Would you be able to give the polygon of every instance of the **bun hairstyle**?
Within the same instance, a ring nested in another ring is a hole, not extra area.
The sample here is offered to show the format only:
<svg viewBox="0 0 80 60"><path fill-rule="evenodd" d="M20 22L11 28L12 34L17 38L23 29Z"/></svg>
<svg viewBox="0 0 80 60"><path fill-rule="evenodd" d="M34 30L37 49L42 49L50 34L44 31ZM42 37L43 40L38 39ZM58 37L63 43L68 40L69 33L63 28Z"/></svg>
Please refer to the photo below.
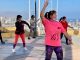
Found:
<svg viewBox="0 0 80 60"><path fill-rule="evenodd" d="M23 17L21 15L17 15L17 16L16 20L20 20L18 19Z"/></svg>
<svg viewBox="0 0 80 60"><path fill-rule="evenodd" d="M56 13L56 11L54 10L50 11L45 13L45 18L50 19L52 18L50 16Z"/></svg>

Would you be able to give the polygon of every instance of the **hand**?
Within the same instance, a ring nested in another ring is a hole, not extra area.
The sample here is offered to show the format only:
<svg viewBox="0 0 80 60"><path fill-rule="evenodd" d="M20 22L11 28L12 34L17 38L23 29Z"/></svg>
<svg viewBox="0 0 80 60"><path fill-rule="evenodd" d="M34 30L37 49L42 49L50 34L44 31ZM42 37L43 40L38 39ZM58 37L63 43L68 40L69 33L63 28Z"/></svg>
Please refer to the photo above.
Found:
<svg viewBox="0 0 80 60"><path fill-rule="evenodd" d="M74 27L69 27L72 28Z"/></svg>
<svg viewBox="0 0 80 60"><path fill-rule="evenodd" d="M48 5L48 0L45 0L44 7L47 7Z"/></svg>
<svg viewBox="0 0 80 60"><path fill-rule="evenodd" d="M69 45L73 44L71 40L69 40L68 43Z"/></svg>
<svg viewBox="0 0 80 60"><path fill-rule="evenodd" d="M72 44L72 39L70 35L68 42L68 44Z"/></svg>
<svg viewBox="0 0 80 60"><path fill-rule="evenodd" d="M74 28L72 26L71 28L74 30Z"/></svg>
<svg viewBox="0 0 80 60"><path fill-rule="evenodd" d="M44 6L40 14L41 18L41 20L43 20L46 7L48 6L48 0L45 0Z"/></svg>

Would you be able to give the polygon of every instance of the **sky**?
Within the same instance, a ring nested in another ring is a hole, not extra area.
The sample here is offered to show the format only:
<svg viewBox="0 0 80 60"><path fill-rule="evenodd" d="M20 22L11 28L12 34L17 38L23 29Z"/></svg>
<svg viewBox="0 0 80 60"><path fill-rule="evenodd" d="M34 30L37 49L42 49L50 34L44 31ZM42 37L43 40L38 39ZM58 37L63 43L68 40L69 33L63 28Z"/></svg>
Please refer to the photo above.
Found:
<svg viewBox="0 0 80 60"><path fill-rule="evenodd" d="M29 15L29 0L0 0L0 16L3 16L14 17L19 14L20 14L24 17L22 18L28 19ZM58 16L59 18L63 16L67 16L68 19L80 19L80 6L79 8L80 4L80 0L58 0ZM52 9L57 10L57 0L52 0L52 7L51 4L51 0L49 0L49 4L46 10L46 11L50 11ZM31 14L32 14L36 13L34 12L35 8L34 4L34 0L31 0ZM41 4L40 3L41 6L41 10L44 2L44 1L45 0L40 0ZM37 4L37 9L38 7L38 0L36 0ZM37 10L38 12L38 9Z"/></svg>

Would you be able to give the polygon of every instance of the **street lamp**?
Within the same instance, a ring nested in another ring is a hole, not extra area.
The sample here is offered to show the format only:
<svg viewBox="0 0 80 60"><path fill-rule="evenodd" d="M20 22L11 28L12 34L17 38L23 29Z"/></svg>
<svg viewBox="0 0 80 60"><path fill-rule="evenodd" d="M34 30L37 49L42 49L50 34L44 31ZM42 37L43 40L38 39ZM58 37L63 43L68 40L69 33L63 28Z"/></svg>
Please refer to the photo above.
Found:
<svg viewBox="0 0 80 60"><path fill-rule="evenodd" d="M40 0L37 1L39 1L38 6L38 19L40 19Z"/></svg>
<svg viewBox="0 0 80 60"><path fill-rule="evenodd" d="M57 0L57 21L58 19L58 12L59 14L58 10L59 6L59 1Z"/></svg>
<svg viewBox="0 0 80 60"><path fill-rule="evenodd" d="M35 25L34 36L35 38L37 35L37 18L36 7L36 0L34 0L35 4Z"/></svg>
<svg viewBox="0 0 80 60"><path fill-rule="evenodd" d="M31 15L30 4L30 0L29 1L29 21L31 17Z"/></svg>
<svg viewBox="0 0 80 60"><path fill-rule="evenodd" d="M51 1L51 11L52 9L52 0Z"/></svg>

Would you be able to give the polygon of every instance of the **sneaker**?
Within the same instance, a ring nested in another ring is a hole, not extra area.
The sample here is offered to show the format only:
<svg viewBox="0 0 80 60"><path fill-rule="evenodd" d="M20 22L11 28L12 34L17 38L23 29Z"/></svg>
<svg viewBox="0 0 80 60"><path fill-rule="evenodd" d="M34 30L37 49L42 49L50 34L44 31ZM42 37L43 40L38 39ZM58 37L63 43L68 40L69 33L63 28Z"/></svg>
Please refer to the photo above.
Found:
<svg viewBox="0 0 80 60"><path fill-rule="evenodd" d="M12 52L15 53L16 52L15 49L12 49Z"/></svg>
<svg viewBox="0 0 80 60"><path fill-rule="evenodd" d="M5 44L5 42L0 42L3 44Z"/></svg>
<svg viewBox="0 0 80 60"><path fill-rule="evenodd" d="M28 50L25 46L24 49L24 50Z"/></svg>
<svg viewBox="0 0 80 60"><path fill-rule="evenodd" d="M35 39L37 37L33 36L35 37L31 37Z"/></svg>

